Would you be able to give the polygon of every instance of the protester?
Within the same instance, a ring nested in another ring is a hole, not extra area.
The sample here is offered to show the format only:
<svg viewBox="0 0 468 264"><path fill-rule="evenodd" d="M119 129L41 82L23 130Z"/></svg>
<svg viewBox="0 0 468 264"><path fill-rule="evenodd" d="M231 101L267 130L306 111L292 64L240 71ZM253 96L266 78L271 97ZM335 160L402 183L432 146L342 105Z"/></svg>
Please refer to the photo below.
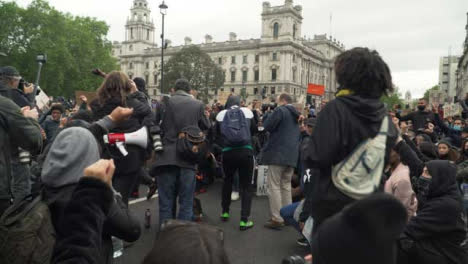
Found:
<svg viewBox="0 0 468 264"><path fill-rule="evenodd" d="M241 209L240 230L243 231L253 227L254 223L249 220L253 191L253 175L255 163L252 142L252 136L256 131L256 125L252 111L244 107L240 107L241 100L239 96L230 95L226 103L225 110L221 111L217 116L218 128L222 143L222 156L224 173L225 177L222 192L222 209L221 220L228 221L230 217L230 213L231 196L234 177L237 171L239 180L239 184L242 202Z"/></svg>
<svg viewBox="0 0 468 264"><path fill-rule="evenodd" d="M157 175L159 191L159 224L161 225L167 220L174 217L173 206L178 196L179 203L179 210L178 219L188 221L192 220L193 212L192 208L195 188L195 174L196 160L191 160L185 159L178 151L176 147L176 143L180 133L184 130L188 134L196 137L200 136L201 130L206 130L211 126L208 117L205 113L203 104L199 101L194 99L190 94L190 85L188 81L184 79L178 79L175 84L175 94L167 100L167 105L165 105L161 127L164 132L163 143L165 151L156 153L156 159L151 172L152 175ZM160 123L158 119L156 123Z"/></svg>
<svg viewBox="0 0 468 264"><path fill-rule="evenodd" d="M426 111L427 106L427 102L424 98L420 98L418 102L418 107L417 105L418 110L414 112L412 112L405 116L401 116L397 113L396 117L400 119L400 121L406 121L410 120L412 123L413 129L414 131L418 131L419 129L423 129L425 128L425 124L429 121L433 123L434 123L434 116L432 112L428 111Z"/></svg>
<svg viewBox="0 0 468 264"><path fill-rule="evenodd" d="M5 165L0 166L0 216L8 206L9 207L11 199L19 200L26 196L30 193L30 187L29 178L24 178L20 177L28 174L14 173L17 172L13 168L18 157L11 157L12 153L11 149L19 147L31 152L36 152L42 148L42 137L39 125L37 122L38 114L36 110L32 110L28 107L21 109L12 101L6 97L0 96L0 147L1 151L0 158L0 163Z"/></svg>
<svg viewBox="0 0 468 264"><path fill-rule="evenodd" d="M299 150L299 139L300 135L299 126L299 120L300 114L292 104L292 98L287 94L281 94L277 99L278 107L272 112L267 112L263 118L263 126L265 130L270 133L269 138L262 151L261 163L268 166L268 195L270 207L271 219L266 222L265 227L273 229L281 229L284 225L284 221L280 214L281 208L292 203L291 190L291 181L294 169L297 165Z"/></svg>
<svg viewBox="0 0 468 264"><path fill-rule="evenodd" d="M49 142L54 138L62 120L62 115L63 115L65 111L64 107L60 104L53 104L50 110L51 115L51 119L48 119L44 121L41 125L45 132L48 143Z"/></svg>
<svg viewBox="0 0 468 264"><path fill-rule="evenodd" d="M453 122L453 126L451 127L448 126L441 120L437 111L438 107L437 105L434 105L433 110L434 111L435 123L441 130L445 135L448 139L449 137L451 141L455 147L460 148L462 144L462 132L464 128L464 124L465 122L460 118L456 117Z"/></svg>
<svg viewBox="0 0 468 264"><path fill-rule="evenodd" d="M20 81L22 78L16 68L9 66L4 67L0 68L0 95L4 96L11 99L13 101L21 108L31 105L34 100L34 96L33 94L34 88L33 83L21 90L17 88L19 88Z"/></svg>
<svg viewBox="0 0 468 264"><path fill-rule="evenodd" d="M418 196L419 208L416 216L412 218L405 228L399 240L399 255L398 264L425 263L425 264L438 263L448 263L461 264L468 263L468 258L466 250L462 248L462 244L467 243L467 225L461 198L455 179L456 169L455 165L447 161L432 161L427 163L415 186L420 196Z"/></svg>
<svg viewBox="0 0 468 264"><path fill-rule="evenodd" d="M313 196L310 211L314 220L314 231L325 220L341 210L355 200L341 192L334 184L331 177L333 166L344 160L364 140L375 137L381 128L383 119L388 113L384 105L380 100L381 96L393 90L393 86L390 71L387 65L376 51L372 51L366 48L354 48L341 54L336 58L335 65L337 80L341 88L337 94L337 98L327 104L318 116L317 123L313 133L304 150L304 160L306 168L315 168L319 170L316 176L312 178ZM388 128L385 152L385 160L388 160L388 156L397 136L397 131L388 117Z"/></svg>
<svg viewBox="0 0 468 264"><path fill-rule="evenodd" d="M133 108L134 112L130 119L119 124L108 132L115 133L130 133L138 130L142 127L144 122L152 118L152 113L148 104L144 104L133 98L128 98L129 94L137 90L133 82L124 73L115 71L108 74L97 92L99 98L91 104L95 105L92 107L95 120L101 119L105 116L110 114L115 108L120 106ZM115 146L108 146L109 151L104 153L104 158L113 158L116 166L116 171L113 180L113 186L122 196L123 201L127 204L129 196L138 179L140 169L144 164L145 149L134 145L126 145L128 155L124 157Z"/></svg>
<svg viewBox="0 0 468 264"><path fill-rule="evenodd" d="M451 144L447 139L443 139L438 142L438 155L439 159L444 160L448 160L454 162L455 162L459 159L459 155L457 151L453 148Z"/></svg>

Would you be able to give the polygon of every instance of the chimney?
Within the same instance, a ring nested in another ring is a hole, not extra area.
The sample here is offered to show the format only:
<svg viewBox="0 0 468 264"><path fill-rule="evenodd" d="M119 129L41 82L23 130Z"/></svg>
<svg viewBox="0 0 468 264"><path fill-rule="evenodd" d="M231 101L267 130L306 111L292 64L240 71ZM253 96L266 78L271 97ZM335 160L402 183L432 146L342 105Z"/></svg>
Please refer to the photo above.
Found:
<svg viewBox="0 0 468 264"><path fill-rule="evenodd" d="M229 41L236 41L237 40L237 36L236 33L232 32L229 34Z"/></svg>
<svg viewBox="0 0 468 264"><path fill-rule="evenodd" d="M184 39L186 47L187 46L192 44L192 39L190 37L186 37Z"/></svg>
<svg viewBox="0 0 468 264"><path fill-rule="evenodd" d="M205 34L205 42L206 44L210 44L214 41L213 40L212 36L207 34L206 36Z"/></svg>

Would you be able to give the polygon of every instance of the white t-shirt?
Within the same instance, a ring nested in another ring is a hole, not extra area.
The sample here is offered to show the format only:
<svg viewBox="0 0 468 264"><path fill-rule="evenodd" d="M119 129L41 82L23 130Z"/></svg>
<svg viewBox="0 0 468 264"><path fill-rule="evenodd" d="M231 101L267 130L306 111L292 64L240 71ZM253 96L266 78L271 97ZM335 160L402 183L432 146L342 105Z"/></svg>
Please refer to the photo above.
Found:
<svg viewBox="0 0 468 264"><path fill-rule="evenodd" d="M241 107L241 109L246 119L253 119L254 116L252 111L250 109L243 107ZM225 115L227 111L228 110L222 110L216 117L216 121L219 122L223 122ZM238 106L234 106L230 109L238 108Z"/></svg>

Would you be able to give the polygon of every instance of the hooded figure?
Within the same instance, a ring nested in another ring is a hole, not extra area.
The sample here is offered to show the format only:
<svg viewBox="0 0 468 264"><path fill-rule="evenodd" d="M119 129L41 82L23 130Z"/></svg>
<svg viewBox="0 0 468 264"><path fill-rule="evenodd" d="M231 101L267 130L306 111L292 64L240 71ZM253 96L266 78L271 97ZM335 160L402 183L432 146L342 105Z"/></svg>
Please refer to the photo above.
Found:
<svg viewBox="0 0 468 264"><path fill-rule="evenodd" d="M420 151L423 156L423 161L425 162L437 159L438 156L435 148L434 144L429 142L421 142L419 146Z"/></svg>
<svg viewBox="0 0 468 264"><path fill-rule="evenodd" d="M411 263L438 264L443 263L460 264L464 264L468 263L468 258L466 249L467 237L467 225L461 198L455 179L456 171L455 165L448 161L438 161L427 162L426 166L428 173L431 177L428 191L425 194L425 199L420 199L417 215L410 220L405 229L399 243L400 263ZM419 182L426 180L421 175Z"/></svg>
<svg viewBox="0 0 468 264"><path fill-rule="evenodd" d="M325 221L313 236L312 250L313 264L337 264L348 263L371 264L394 264L396 259L396 253L395 242L404 228L406 221L406 211L402 204L390 195L381 193L370 196L354 203L339 213Z"/></svg>
<svg viewBox="0 0 468 264"><path fill-rule="evenodd" d="M49 151L44 163L41 177L44 185L44 201L48 204L51 214L52 221L58 237L63 234L65 229L68 229L67 223L63 222L65 208L70 200L74 190L83 174L84 169L99 160L100 156L98 145L96 139L90 131L84 128L78 127L73 127L64 130L57 135ZM130 242L135 241L140 237L140 226L138 220L130 214L128 210L121 200L120 195L115 195L114 200L104 225L103 233L102 260L100 263L111 263L112 259L112 245L111 236L115 236Z"/></svg>

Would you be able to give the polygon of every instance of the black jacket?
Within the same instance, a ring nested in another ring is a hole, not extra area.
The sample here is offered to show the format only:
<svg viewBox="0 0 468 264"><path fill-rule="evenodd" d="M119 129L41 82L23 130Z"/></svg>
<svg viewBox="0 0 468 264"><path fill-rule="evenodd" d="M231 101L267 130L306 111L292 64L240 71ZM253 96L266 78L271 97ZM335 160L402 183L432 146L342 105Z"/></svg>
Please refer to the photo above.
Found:
<svg viewBox="0 0 468 264"><path fill-rule="evenodd" d="M22 91L18 89L12 89L1 83L0 84L0 95L4 96L11 99L16 104L21 108L28 106L31 106L33 100L32 95L27 95Z"/></svg>
<svg viewBox="0 0 468 264"><path fill-rule="evenodd" d="M405 116L400 116L397 112L397 117L402 121L406 121L411 120L412 122L414 132L415 131L420 130L418 129L424 128L427 121L430 121L434 123L434 115L432 112L422 111L414 111L416 112L412 112Z"/></svg>
<svg viewBox="0 0 468 264"><path fill-rule="evenodd" d="M427 196L424 202L419 201L417 215L410 220L405 229L404 235L415 241L422 248L433 254L444 256L447 261L444 263L463 264L468 263L468 258L466 250L462 249L462 243L467 241L466 218L460 194L455 180L456 166L447 161L430 161L426 165L432 178Z"/></svg>
<svg viewBox="0 0 468 264"><path fill-rule="evenodd" d="M331 171L333 166L337 164L345 158L364 140L376 136L380 129L382 121L387 112L383 103L376 99L365 98L358 96L347 96L339 97L327 104L323 110L319 114L314 131L307 144L303 146L303 159L305 168L313 168L318 169L318 173L313 178L312 217L319 223L338 212L346 205L354 200L339 191L334 185L331 179ZM398 133L390 118L388 118L389 126L386 151L386 162L391 149L396 139Z"/></svg>

